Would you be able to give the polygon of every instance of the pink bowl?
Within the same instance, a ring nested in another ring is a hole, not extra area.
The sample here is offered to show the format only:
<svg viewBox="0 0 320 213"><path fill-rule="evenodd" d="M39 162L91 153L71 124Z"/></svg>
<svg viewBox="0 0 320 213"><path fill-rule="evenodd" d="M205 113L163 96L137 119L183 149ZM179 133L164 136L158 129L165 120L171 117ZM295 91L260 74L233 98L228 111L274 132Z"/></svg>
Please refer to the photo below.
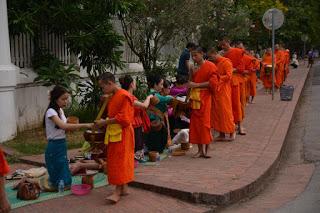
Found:
<svg viewBox="0 0 320 213"><path fill-rule="evenodd" d="M91 186L87 184L79 184L75 185L72 185L71 188L71 192L76 195L80 195L79 196L85 195L89 193L91 189Z"/></svg>

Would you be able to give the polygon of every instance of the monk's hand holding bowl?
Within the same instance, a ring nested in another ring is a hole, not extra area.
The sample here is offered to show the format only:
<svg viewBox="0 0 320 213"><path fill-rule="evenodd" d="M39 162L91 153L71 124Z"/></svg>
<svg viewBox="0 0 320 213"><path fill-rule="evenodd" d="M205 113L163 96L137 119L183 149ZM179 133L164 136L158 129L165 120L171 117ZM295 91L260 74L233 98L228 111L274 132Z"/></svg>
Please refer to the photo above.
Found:
<svg viewBox="0 0 320 213"><path fill-rule="evenodd" d="M189 81L186 86L189 88L194 88L198 87L198 84L194 82L190 81Z"/></svg>

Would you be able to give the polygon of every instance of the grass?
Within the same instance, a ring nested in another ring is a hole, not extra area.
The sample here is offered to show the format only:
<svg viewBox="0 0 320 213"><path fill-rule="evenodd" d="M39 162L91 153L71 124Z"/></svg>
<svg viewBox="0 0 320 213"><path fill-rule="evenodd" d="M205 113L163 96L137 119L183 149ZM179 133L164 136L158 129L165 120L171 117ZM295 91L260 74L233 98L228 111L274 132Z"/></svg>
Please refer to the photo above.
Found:
<svg viewBox="0 0 320 213"><path fill-rule="evenodd" d="M47 142L45 135L44 128L41 128L37 129L29 130L18 133L17 137L15 139L5 142L3 145L16 150L20 153L24 155L31 155L44 154L46 148ZM85 141L83 135L84 130L78 130L80 131L76 131L67 133L67 141L68 149L70 149L81 148L84 141Z"/></svg>

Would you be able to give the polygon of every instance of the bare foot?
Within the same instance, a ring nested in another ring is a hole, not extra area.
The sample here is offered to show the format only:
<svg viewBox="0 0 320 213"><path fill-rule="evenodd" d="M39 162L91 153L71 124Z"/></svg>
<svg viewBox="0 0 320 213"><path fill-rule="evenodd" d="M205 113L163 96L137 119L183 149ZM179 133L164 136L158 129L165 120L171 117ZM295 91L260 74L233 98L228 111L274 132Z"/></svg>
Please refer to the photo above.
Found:
<svg viewBox="0 0 320 213"><path fill-rule="evenodd" d="M206 159L208 159L212 157L206 154L204 155L200 156Z"/></svg>
<svg viewBox="0 0 320 213"><path fill-rule="evenodd" d="M113 193L113 194L107 197L106 200L108 202L111 204L116 204L120 199L120 197L117 193Z"/></svg>
<svg viewBox="0 0 320 213"><path fill-rule="evenodd" d="M246 133L244 129L242 128L239 129L239 134L242 135L246 135Z"/></svg>
<svg viewBox="0 0 320 213"><path fill-rule="evenodd" d="M203 156L203 152L202 154L200 151L198 152L194 155L193 154L192 158L199 158Z"/></svg>
<svg viewBox="0 0 320 213"><path fill-rule="evenodd" d="M232 132L234 133L230 134L230 137L228 141L230 141L230 142L235 140L236 136L236 132Z"/></svg>
<svg viewBox="0 0 320 213"><path fill-rule="evenodd" d="M122 185L121 194L119 195L123 196L125 196L129 195L128 189L128 185L124 185L123 187Z"/></svg>
<svg viewBox="0 0 320 213"><path fill-rule="evenodd" d="M218 137L213 140L215 141L224 141L225 139L225 137L218 136Z"/></svg>

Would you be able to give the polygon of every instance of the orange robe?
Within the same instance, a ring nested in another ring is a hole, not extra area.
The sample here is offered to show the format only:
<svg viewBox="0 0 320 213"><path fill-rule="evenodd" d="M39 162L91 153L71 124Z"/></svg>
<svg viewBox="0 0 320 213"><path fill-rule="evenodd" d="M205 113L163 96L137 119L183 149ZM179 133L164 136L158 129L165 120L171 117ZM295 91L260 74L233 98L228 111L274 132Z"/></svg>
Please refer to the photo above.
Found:
<svg viewBox="0 0 320 213"><path fill-rule="evenodd" d="M241 93L243 98L244 85L243 84L243 79L240 73L242 73L244 69L242 61L242 58L245 52L243 49L237 48L230 48L225 54L224 52L224 57L229 58L231 61L234 69L236 69L238 73L234 73L232 79L232 107L234 119L234 122L237 123L242 121L244 117L244 111L242 107L241 100Z"/></svg>
<svg viewBox="0 0 320 213"><path fill-rule="evenodd" d="M5 176L9 171L9 167L7 161L5 159L3 151L2 151L0 147L0 176Z"/></svg>
<svg viewBox="0 0 320 213"><path fill-rule="evenodd" d="M285 81L289 73L289 69L290 65L289 67L290 63L290 52L288 51L284 51L285 57L285 74L284 79Z"/></svg>
<svg viewBox="0 0 320 213"><path fill-rule="evenodd" d="M281 85L282 85L284 77L285 60L285 56L283 51L281 50L276 50L275 53L276 62L275 77L275 84L279 89Z"/></svg>
<svg viewBox="0 0 320 213"><path fill-rule="evenodd" d="M258 68L259 64L259 60L254 57L250 55L246 55L246 53L243 57L243 61L245 68L246 71L248 71L247 78L248 78L246 95L249 96L255 96L256 94L256 84L257 80L256 71Z"/></svg>
<svg viewBox="0 0 320 213"><path fill-rule="evenodd" d="M122 136L121 141L117 142L109 142L107 150L107 174L109 183L113 185L121 185L126 184L134 180L134 131L132 126L132 122L134 119L134 114L133 99L131 95L125 90L119 89L111 98L108 104L108 118L115 118L118 124L120 124L122 128Z"/></svg>
<svg viewBox="0 0 320 213"><path fill-rule="evenodd" d="M217 65L217 71L219 75L219 82L214 92L213 98L212 109L212 126L216 131L226 133L232 133L235 131L235 127L232 109L231 88L231 84L233 68L232 64L230 60L224 57L221 57L216 60L215 64Z"/></svg>
<svg viewBox="0 0 320 213"><path fill-rule="evenodd" d="M195 144L210 144L213 139L211 133L211 117L212 95L212 91L214 91L216 86L218 83L218 78L217 67L211 62L205 61L193 75L191 80L196 83L210 82L210 88L200 88L200 109L193 109L191 110L189 139L190 143Z"/></svg>
<svg viewBox="0 0 320 213"><path fill-rule="evenodd" d="M267 53L263 56L262 63L261 74L260 76L263 83L265 89L271 89L272 87L272 69L270 72L266 72L267 66L268 65L272 65L272 54L268 53ZM276 57L274 60L276 61ZM271 69L273 68L269 68L269 70ZM277 64L275 63L274 63L275 65Z"/></svg>

